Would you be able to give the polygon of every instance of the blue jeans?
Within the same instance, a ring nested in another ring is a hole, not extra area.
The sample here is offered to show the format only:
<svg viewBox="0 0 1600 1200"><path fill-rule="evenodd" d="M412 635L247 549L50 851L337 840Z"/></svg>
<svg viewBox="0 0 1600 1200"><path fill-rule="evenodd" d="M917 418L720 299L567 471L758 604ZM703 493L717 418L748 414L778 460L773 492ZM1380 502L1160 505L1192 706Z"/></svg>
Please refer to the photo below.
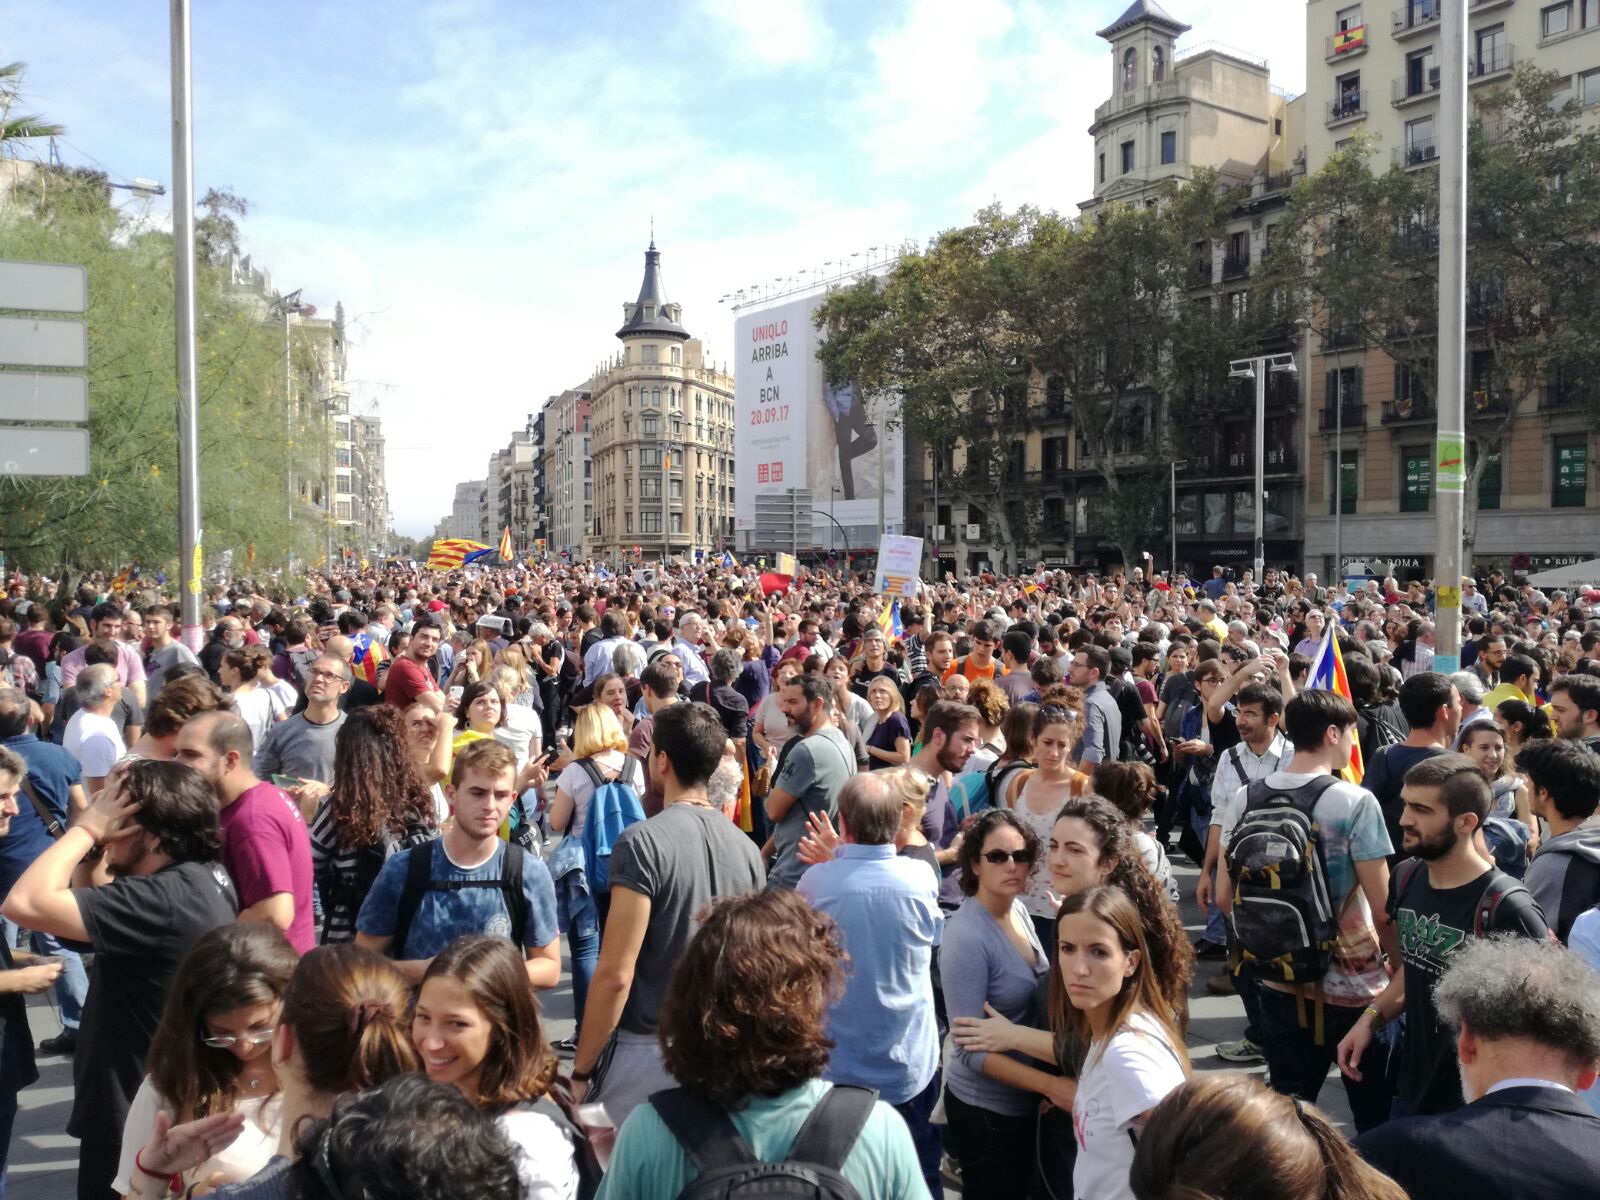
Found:
<svg viewBox="0 0 1600 1200"><path fill-rule="evenodd" d="M1206 907L1206 922L1203 937L1218 945L1228 944L1226 918L1214 902ZM1190 826L1199 839L1202 846L1206 844L1209 834L1211 812L1201 815L1192 808L1189 814ZM1226 869L1219 864L1218 870Z"/></svg>
<svg viewBox="0 0 1600 1200"><path fill-rule="evenodd" d="M601 931L595 899L591 893L582 892L583 899L575 902L569 914L567 932L572 975L572 986L575 1024L574 1037L581 1028L588 990L598 961Z"/></svg>
<svg viewBox="0 0 1600 1200"><path fill-rule="evenodd" d="M59 1008L59 1014L64 1031L76 1035L79 1027L83 1005L88 989L88 980L81 956L76 952L64 947L56 936L30 931L30 947L34 953L57 957L63 962L63 971L52 986ZM8 947L18 947L19 926L6 918L0 917L0 924Z"/></svg>
<svg viewBox="0 0 1600 1200"><path fill-rule="evenodd" d="M930 1082L922 1091L908 1100L893 1106L905 1121L915 1147L920 1167L931 1196L943 1195L943 1185L941 1178L942 1132L940 1128L931 1124L929 1118L939 1095L943 1076L937 1068Z"/></svg>

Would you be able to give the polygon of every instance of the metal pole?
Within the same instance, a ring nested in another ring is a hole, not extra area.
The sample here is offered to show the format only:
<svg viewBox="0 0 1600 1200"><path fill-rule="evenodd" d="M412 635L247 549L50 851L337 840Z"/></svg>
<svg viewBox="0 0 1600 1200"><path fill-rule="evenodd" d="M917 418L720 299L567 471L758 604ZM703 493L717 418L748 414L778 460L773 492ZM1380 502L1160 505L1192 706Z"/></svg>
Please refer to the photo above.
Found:
<svg viewBox="0 0 1600 1200"><path fill-rule="evenodd" d="M878 419L876 426L878 438L877 443L878 489L878 527L880 534L887 532L886 517L886 493L885 448L887 425L885 417L886 399L880 396Z"/></svg>
<svg viewBox="0 0 1600 1200"><path fill-rule="evenodd" d="M932 468L933 494L933 527L936 534L932 541L934 555L933 574L936 579L939 577L942 561L940 546L941 539L936 535L939 525L938 485L939 481L940 450L938 441L935 441Z"/></svg>
<svg viewBox="0 0 1600 1200"><path fill-rule="evenodd" d="M1171 543L1171 574L1168 583L1174 586L1178 571L1176 516L1176 473L1177 465L1176 460L1172 460L1169 465L1170 471L1170 491L1169 528Z"/></svg>
<svg viewBox="0 0 1600 1200"><path fill-rule="evenodd" d="M1342 540L1342 418L1343 400L1342 373L1340 367L1340 358L1336 353L1336 387L1335 391L1336 407L1336 423L1334 489L1334 511L1335 519L1333 584L1343 580Z"/></svg>
<svg viewBox="0 0 1600 1200"><path fill-rule="evenodd" d="M179 596L182 640L193 652L202 648L204 633L201 623L203 555L201 513L196 340L196 261L194 219L190 8L188 0L170 0L171 109L176 356L179 448L180 522Z"/></svg>
<svg viewBox="0 0 1600 1200"><path fill-rule="evenodd" d="M1458 669L1461 644L1460 599L1465 464L1464 405L1466 253L1468 16L1465 4L1444 4L1441 27L1442 81L1440 107L1442 138L1440 154L1440 220L1437 411L1438 418L1434 476L1437 511L1437 541L1434 575L1436 586L1436 649L1434 670L1447 674Z"/></svg>
<svg viewBox="0 0 1600 1200"><path fill-rule="evenodd" d="M1254 484L1255 494L1255 531L1253 584L1257 590L1263 588L1264 570L1265 492L1264 484L1265 462L1265 438L1264 434L1267 370L1267 359L1262 357L1255 360L1255 419L1254 440L1255 462Z"/></svg>

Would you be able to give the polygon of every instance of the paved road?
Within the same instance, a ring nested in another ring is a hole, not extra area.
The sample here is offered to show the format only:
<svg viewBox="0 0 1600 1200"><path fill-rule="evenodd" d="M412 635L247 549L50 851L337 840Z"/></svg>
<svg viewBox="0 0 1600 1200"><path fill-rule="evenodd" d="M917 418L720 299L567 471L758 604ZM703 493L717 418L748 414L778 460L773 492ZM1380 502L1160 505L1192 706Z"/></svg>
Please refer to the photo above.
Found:
<svg viewBox="0 0 1600 1200"><path fill-rule="evenodd" d="M72 1098L70 1061L60 1058L40 1058L41 1080L22 1094L10 1155L9 1200L64 1200L75 1186L76 1141L63 1133ZM1216 1058L1215 1044L1242 1037L1244 1022L1242 1005L1236 996L1215 997L1205 991L1204 978L1218 969L1215 963L1202 963L1191 988L1191 1017L1187 1048L1197 1071L1238 1071L1246 1069ZM572 1033L572 997L569 983L565 982L541 998L547 1034L553 1040ZM1173 861L1184 897L1183 915L1192 936L1198 937L1203 924L1192 898L1197 871L1180 857ZM1348 1105L1335 1069L1319 1100L1323 1108L1350 1133ZM34 997L28 1009L35 1041L55 1034L59 1027L53 1008L45 997ZM1259 1064L1252 1072L1264 1073Z"/></svg>

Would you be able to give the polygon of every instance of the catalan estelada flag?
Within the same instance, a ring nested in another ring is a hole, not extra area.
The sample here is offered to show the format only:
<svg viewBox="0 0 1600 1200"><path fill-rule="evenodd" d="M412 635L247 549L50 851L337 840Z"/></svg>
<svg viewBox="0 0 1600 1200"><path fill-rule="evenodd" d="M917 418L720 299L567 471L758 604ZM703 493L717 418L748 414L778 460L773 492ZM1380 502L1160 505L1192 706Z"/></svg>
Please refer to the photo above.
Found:
<svg viewBox="0 0 1600 1200"><path fill-rule="evenodd" d="M460 567L468 554L489 549L485 544L467 539L443 539L434 542L431 546L425 568L432 570L454 570Z"/></svg>
<svg viewBox="0 0 1600 1200"><path fill-rule="evenodd" d="M877 623L891 644L896 643L903 637L903 626L900 616L900 607L898 597L892 604L884 609L877 619Z"/></svg>
<svg viewBox="0 0 1600 1200"><path fill-rule="evenodd" d="M1312 661L1305 687L1330 691L1354 703L1345 668L1333 630L1330 626ZM1338 773L1345 781L1359 785L1364 775L1364 762L1359 743L1355 741L1352 746L1350 762Z"/></svg>
<svg viewBox="0 0 1600 1200"><path fill-rule="evenodd" d="M511 533L509 526L505 526L499 545L499 555L502 560L509 562L514 559Z"/></svg>

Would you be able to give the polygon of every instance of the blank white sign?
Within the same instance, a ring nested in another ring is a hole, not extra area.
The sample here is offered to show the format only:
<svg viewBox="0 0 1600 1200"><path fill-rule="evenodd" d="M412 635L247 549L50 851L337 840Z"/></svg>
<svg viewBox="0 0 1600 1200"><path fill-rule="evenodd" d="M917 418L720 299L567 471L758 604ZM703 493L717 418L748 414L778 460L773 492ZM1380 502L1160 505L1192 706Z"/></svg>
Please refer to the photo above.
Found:
<svg viewBox="0 0 1600 1200"><path fill-rule="evenodd" d="M83 422L88 420L88 400L87 379L84 375L0 371L0 421L32 421Z"/></svg>
<svg viewBox="0 0 1600 1200"><path fill-rule="evenodd" d="M87 429L60 429L0 426L0 476L84 476L89 472L89 435Z"/></svg>
<svg viewBox="0 0 1600 1200"><path fill-rule="evenodd" d="M87 366L87 331L85 322L27 318L0 317L0 365L81 368Z"/></svg>
<svg viewBox="0 0 1600 1200"><path fill-rule="evenodd" d="M86 311L87 299L86 269L82 265L42 263L0 260L0 308L34 311L80 313Z"/></svg>

